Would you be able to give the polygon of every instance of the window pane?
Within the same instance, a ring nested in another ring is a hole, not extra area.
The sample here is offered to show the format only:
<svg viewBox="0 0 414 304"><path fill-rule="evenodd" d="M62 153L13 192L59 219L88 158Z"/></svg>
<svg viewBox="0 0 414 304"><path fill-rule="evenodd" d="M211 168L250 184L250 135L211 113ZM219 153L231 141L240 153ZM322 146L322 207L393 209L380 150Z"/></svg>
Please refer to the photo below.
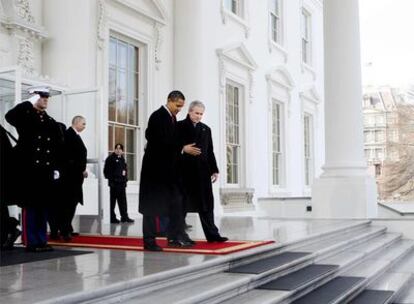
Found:
<svg viewBox="0 0 414 304"><path fill-rule="evenodd" d="M127 123L127 113L128 109L127 98L126 93L127 95L127 81L126 72L119 71L118 74L117 98L118 101L117 106L117 122L123 123Z"/></svg>
<svg viewBox="0 0 414 304"><path fill-rule="evenodd" d="M120 143L125 147L125 127L115 126L115 141L114 145Z"/></svg>
<svg viewBox="0 0 414 304"><path fill-rule="evenodd" d="M109 138L108 139L108 151L113 151L114 145L114 129L113 125L109 125L108 130L108 134Z"/></svg>
<svg viewBox="0 0 414 304"><path fill-rule="evenodd" d="M232 158L233 160L232 151L233 153L232 147L228 145L226 150L227 166L227 183L231 184L232 182L233 184L232 165Z"/></svg>
<svg viewBox="0 0 414 304"><path fill-rule="evenodd" d="M127 44L119 41L118 40L117 56L118 54L117 59L118 59L117 64L119 68L126 69L127 67Z"/></svg>
<svg viewBox="0 0 414 304"><path fill-rule="evenodd" d="M124 152L132 153L136 150L135 147L135 129L129 128L127 128L126 131L126 145L125 147L126 151Z"/></svg>
<svg viewBox="0 0 414 304"><path fill-rule="evenodd" d="M116 40L112 39L110 39L109 54L109 62L110 66L115 66L116 64L116 54L117 56L116 47Z"/></svg>

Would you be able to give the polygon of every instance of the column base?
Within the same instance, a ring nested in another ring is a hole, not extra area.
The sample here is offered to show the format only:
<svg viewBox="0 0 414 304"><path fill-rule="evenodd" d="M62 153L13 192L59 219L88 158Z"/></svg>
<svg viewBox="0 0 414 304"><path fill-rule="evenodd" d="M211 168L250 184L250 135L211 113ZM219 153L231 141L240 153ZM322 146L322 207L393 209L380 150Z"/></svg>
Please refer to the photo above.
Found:
<svg viewBox="0 0 414 304"><path fill-rule="evenodd" d="M334 177L322 177L315 180L312 189L312 210L313 217L320 218L373 218L377 217L377 190L376 182L374 177L365 175L366 176Z"/></svg>

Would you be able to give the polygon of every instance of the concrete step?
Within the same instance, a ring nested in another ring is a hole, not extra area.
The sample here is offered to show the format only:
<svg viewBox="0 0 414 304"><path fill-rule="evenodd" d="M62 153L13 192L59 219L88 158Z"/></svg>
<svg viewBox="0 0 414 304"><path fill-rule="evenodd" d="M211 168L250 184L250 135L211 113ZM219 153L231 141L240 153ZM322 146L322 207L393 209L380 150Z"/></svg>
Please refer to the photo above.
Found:
<svg viewBox="0 0 414 304"><path fill-rule="evenodd" d="M358 234L367 229L371 229L369 221L348 222L342 223L335 229L326 230L322 227L317 227L312 229L312 233L306 236L298 235L286 242L282 243L277 243L267 246L257 247L247 251L243 251L226 256L221 257L213 260L209 260L199 265L194 265L178 268L137 279L133 279L126 282L115 283L105 288L98 289L91 292L83 292L53 299L47 302L49 303L119 303L120 299L127 299L146 295L159 290L165 290L186 282L193 282L202 278L223 272L236 265L244 264L250 261L259 259L274 255L299 245L308 244L331 238L335 236L354 233Z"/></svg>
<svg viewBox="0 0 414 304"><path fill-rule="evenodd" d="M364 229L355 231L352 233L343 233L337 237L341 246L329 240L323 239L319 241L319 247L314 243L312 249L315 251L304 257L300 257L283 265L278 265L277 267L258 274L238 273L220 273L212 275L189 282L185 282L160 291L157 293L146 295L141 295L132 298L125 303L151 303L161 299L169 298L172 303L220 303L268 282L282 276L301 269L309 265L320 255L324 256L328 252L332 254L334 248L339 253L346 248L355 246L363 242L370 244L373 238L384 235L385 228L381 227L365 227ZM389 243L393 242L400 237L396 234L392 234L392 237L384 237ZM193 294L189 293L188 290L198 290ZM287 293L281 293L281 296L290 295ZM329 272L323 275L325 276L333 274ZM124 296L122 303L126 300ZM373 251L377 247L372 247ZM254 264L254 262L246 265ZM310 283L314 282L311 279ZM131 296L131 293L126 296Z"/></svg>
<svg viewBox="0 0 414 304"><path fill-rule="evenodd" d="M327 258L315 258L317 265L322 264L337 265L338 269L334 271L331 271L319 277L317 277L296 289L291 291L279 290L269 291L271 290L265 290L261 293L262 290L256 289L251 290L234 298L224 302L225 304L264 303L287 303L307 294L333 279L333 278L357 265L363 260L368 257L378 254L380 248L388 248L401 240L401 235L394 233L386 233L369 240L358 246L351 247ZM254 298L258 300L253 302L252 302ZM326 248L325 248L320 251L324 252Z"/></svg>

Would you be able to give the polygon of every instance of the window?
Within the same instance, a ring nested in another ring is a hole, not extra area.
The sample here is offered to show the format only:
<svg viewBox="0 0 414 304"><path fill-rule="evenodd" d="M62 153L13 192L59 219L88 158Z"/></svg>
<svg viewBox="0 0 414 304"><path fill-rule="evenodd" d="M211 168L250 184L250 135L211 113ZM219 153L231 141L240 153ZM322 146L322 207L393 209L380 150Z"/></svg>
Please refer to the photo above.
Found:
<svg viewBox="0 0 414 304"><path fill-rule="evenodd" d="M302 9L301 17L302 19L302 35L301 33L302 39L302 61L307 64L311 64L311 48L310 50L311 42L311 17L308 11L306 11L303 7Z"/></svg>
<svg viewBox="0 0 414 304"><path fill-rule="evenodd" d="M111 37L110 41L109 56L109 69L108 132L108 152L112 152L115 144L120 143L124 145L125 158L128 164L128 180L136 180L136 171L137 157L136 138L139 125L138 116L138 97L139 61L139 49L135 46L118 39Z"/></svg>
<svg viewBox="0 0 414 304"><path fill-rule="evenodd" d="M224 0L224 5L227 10L240 17L243 17L242 12L242 0Z"/></svg>
<svg viewBox="0 0 414 304"><path fill-rule="evenodd" d="M379 164L375 164L375 176L377 177L381 175L381 165Z"/></svg>
<svg viewBox="0 0 414 304"><path fill-rule="evenodd" d="M383 130L376 130L375 133L375 142L379 142L380 143L385 141L384 132Z"/></svg>
<svg viewBox="0 0 414 304"><path fill-rule="evenodd" d="M305 184L306 186L310 186L312 181L313 175L313 155L312 150L313 152L312 141L312 119L311 115L305 113L304 118L304 152L305 174Z"/></svg>
<svg viewBox="0 0 414 304"><path fill-rule="evenodd" d="M282 44L282 40L281 19L281 0L270 0L270 18L271 34L271 38L273 42L280 44Z"/></svg>
<svg viewBox="0 0 414 304"><path fill-rule="evenodd" d="M281 104L274 100L272 102L272 184L275 186L281 186L282 160L282 140L281 136L282 134L281 130L282 126L282 117L281 119L282 108Z"/></svg>
<svg viewBox="0 0 414 304"><path fill-rule="evenodd" d="M240 170L240 126L239 121L240 123L240 89L234 85L228 84L226 86L226 149L227 171L227 184L239 184Z"/></svg>

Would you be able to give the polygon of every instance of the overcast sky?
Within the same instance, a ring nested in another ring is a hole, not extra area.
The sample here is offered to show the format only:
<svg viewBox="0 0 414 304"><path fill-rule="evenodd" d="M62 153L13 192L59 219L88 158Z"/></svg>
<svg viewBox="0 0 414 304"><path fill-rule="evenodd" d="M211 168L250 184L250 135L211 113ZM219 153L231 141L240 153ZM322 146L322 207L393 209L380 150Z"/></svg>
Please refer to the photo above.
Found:
<svg viewBox="0 0 414 304"><path fill-rule="evenodd" d="M362 75L364 84L404 86L408 84L414 84L414 0L360 0L360 15L361 49Z"/></svg>

